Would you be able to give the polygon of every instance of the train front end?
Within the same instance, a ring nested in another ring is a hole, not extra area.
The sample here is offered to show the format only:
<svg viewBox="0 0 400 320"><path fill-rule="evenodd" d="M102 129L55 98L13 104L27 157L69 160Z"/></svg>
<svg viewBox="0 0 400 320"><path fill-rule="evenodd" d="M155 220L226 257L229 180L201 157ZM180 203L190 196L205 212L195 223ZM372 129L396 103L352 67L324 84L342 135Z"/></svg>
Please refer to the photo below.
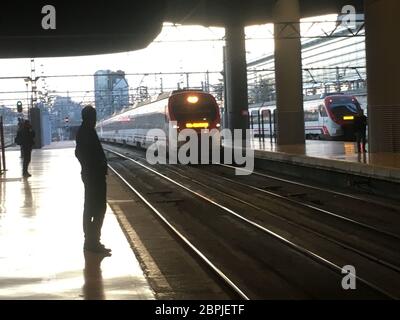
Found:
<svg viewBox="0 0 400 320"><path fill-rule="evenodd" d="M215 99L211 94L199 91L180 91L172 94L169 100L168 107L169 120L174 122L175 129L177 129L177 134L184 133L195 133L198 139L202 138L202 136L209 135L212 139L213 143L219 143L220 120L221 122L219 107ZM184 143L184 141L179 141L178 145ZM199 145L202 142L199 139Z"/></svg>
<svg viewBox="0 0 400 320"><path fill-rule="evenodd" d="M358 101L354 96L344 95L336 95L334 96L329 96L325 98L325 104L331 123L328 127L329 133L332 138L336 140L353 141L355 140L354 123L355 118L362 109Z"/></svg>

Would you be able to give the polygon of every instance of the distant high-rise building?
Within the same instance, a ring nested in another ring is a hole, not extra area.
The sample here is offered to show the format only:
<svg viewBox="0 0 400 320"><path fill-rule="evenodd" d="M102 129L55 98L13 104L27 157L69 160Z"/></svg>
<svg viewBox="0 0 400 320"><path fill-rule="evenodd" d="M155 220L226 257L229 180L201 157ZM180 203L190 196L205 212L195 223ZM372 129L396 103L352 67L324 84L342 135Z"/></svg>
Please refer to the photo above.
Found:
<svg viewBox="0 0 400 320"><path fill-rule="evenodd" d="M95 104L98 119L102 119L129 105L129 86L127 80L126 81L124 71L119 70L115 72L110 70L98 70L94 75L95 99Z"/></svg>
<svg viewBox="0 0 400 320"><path fill-rule="evenodd" d="M125 107L129 106L129 88L127 80L124 78L122 78L117 80L113 86L112 93L112 97L113 111L119 111Z"/></svg>

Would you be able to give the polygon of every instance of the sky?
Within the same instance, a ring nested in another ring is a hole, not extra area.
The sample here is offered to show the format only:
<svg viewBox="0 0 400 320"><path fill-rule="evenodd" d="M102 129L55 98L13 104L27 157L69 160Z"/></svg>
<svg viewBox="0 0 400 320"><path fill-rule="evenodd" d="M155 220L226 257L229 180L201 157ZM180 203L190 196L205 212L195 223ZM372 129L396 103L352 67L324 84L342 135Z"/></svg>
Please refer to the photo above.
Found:
<svg viewBox="0 0 400 320"><path fill-rule="evenodd" d="M144 73L177 72L177 75L163 75L163 86L165 91L176 88L177 82L181 82L185 87L186 81L185 72L203 72L210 71L210 84L216 84L222 77L219 72L223 69L222 51L224 44L223 38L225 33L223 28L210 28L199 26L179 26L165 23L160 34L148 47L141 50L113 54L75 57L41 58L34 59L35 63L36 76L63 75L92 75L98 70L122 70L126 73ZM25 104L27 97L27 88L24 79L1 79L1 77L30 77L31 59L26 59L0 59L0 105L15 107L17 101L21 100ZM92 76L80 77L40 78L37 84L39 91L48 91L50 95L69 95L74 101L88 103L93 101L94 80ZM248 61L274 52L273 29L272 24L251 26L245 28L246 39L246 55ZM319 24L315 25L306 21L334 21L337 15L302 19L302 31L308 34L314 34L321 33L321 29L328 29L332 27L332 23ZM160 87L160 76L150 75L140 75L132 76L126 75L133 94L134 89L140 85L152 88ZM190 86L201 86L201 81L205 81L205 74L190 75L189 80Z"/></svg>

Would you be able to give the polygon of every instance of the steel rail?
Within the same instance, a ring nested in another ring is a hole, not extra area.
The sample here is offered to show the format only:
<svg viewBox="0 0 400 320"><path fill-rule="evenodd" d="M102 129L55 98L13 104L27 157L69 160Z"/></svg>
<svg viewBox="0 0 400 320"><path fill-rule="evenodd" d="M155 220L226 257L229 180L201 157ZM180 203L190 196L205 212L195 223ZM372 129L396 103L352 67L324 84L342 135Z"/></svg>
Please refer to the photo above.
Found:
<svg viewBox="0 0 400 320"><path fill-rule="evenodd" d="M249 297L227 276L215 265L194 245L181 233L145 198L140 192L136 189L120 174L110 165L108 163L108 166L117 177L132 191L156 214L167 227L197 255L202 261L206 263L211 270L220 278L244 300L249 300Z"/></svg>
<svg viewBox="0 0 400 320"><path fill-rule="evenodd" d="M371 230L375 232L380 233L393 238L400 240L400 236L396 234L383 230L377 228L367 224L352 219L330 211L299 201L293 199L288 196L286 196L259 188L248 184L242 183L226 177L221 177L221 178L234 183L240 184L247 187L280 199L285 199L285 201L288 201L299 206L305 207L322 213L338 219L346 221L359 226L360 227ZM290 181L278 178L275 180L280 180L288 183L292 183ZM297 182L293 182L293 184L301 185L307 187L307 186ZM319 189L323 191L328 192L326 189ZM229 166L228 167L234 168L236 167ZM317 187L313 187L314 189L318 189ZM221 166L227 166L226 164Z"/></svg>
<svg viewBox="0 0 400 320"><path fill-rule="evenodd" d="M312 185L299 182L285 179L259 172L255 171L252 171L242 168L220 163L219 166L230 168L232 169L244 171L255 175L260 176L290 184L304 187L333 194L348 198L354 200L358 200L364 202L369 203L388 208L398 210L395 206L383 204L360 196L352 195L322 187L317 187Z"/></svg>
<svg viewBox="0 0 400 320"><path fill-rule="evenodd" d="M335 239L331 237L316 231L302 224L290 219L281 216L271 212L266 209L253 204L214 187L205 184L195 180L190 177L177 172L173 170L168 168L167 170L186 179L190 180L197 184L201 186L218 192L223 195L232 199L255 209L263 212L275 218L290 224L298 227L321 238L340 246L350 251L352 251L363 257L389 268L399 273L400 273L400 267L370 254L353 247L341 241ZM233 183L240 185L247 188L249 185L232 180ZM220 177L219 178L230 181L230 178ZM258 189L255 187L253 188L258 191L263 191L263 189Z"/></svg>

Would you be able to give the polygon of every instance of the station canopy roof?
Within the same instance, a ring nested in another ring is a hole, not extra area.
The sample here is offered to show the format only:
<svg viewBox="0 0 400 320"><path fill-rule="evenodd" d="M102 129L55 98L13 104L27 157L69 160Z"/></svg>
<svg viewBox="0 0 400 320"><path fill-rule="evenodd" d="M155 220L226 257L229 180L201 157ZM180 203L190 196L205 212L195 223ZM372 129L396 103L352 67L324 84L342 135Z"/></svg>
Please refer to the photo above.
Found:
<svg viewBox="0 0 400 320"><path fill-rule="evenodd" d="M223 26L230 24L241 23L245 25L259 24L273 21L273 10L276 0L120 0L113 1L105 0L45 0L14 0L3 2L0 13L0 58L37 57L66 56L109 53L135 50L144 48L155 39L161 30L163 22L169 22L186 25ZM331 13L339 13L344 5L352 4L356 6L357 10L362 10L363 0L300 0L301 15L305 17ZM53 5L54 11L46 5ZM47 29L43 28L43 22Z"/></svg>

